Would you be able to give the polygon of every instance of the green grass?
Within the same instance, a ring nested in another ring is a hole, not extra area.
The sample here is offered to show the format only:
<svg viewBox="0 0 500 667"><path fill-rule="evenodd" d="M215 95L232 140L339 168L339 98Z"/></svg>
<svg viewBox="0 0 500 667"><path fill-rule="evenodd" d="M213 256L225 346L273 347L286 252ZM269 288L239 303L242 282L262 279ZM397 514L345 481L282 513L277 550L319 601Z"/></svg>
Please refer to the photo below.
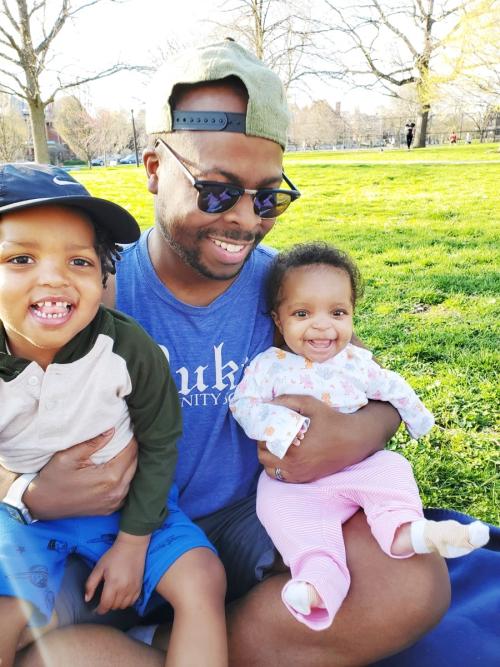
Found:
<svg viewBox="0 0 500 667"><path fill-rule="evenodd" d="M438 161L465 161L469 162L480 161L491 161L500 160L500 149L499 144L477 144L468 145L440 146L432 146L421 149L412 148L409 152L405 147L393 149L387 148L375 150L323 151L312 151L304 153L290 153L287 158L290 164L296 159L301 163L305 161L310 163L323 161L327 163L334 162L374 162L395 161L399 162Z"/></svg>
<svg viewBox="0 0 500 667"><path fill-rule="evenodd" d="M500 155L498 144L467 146L453 146L406 151L294 153L286 157L286 172L304 193L301 199L280 219L266 241L280 249L305 240L326 240L350 252L361 268L365 282L365 296L358 306L356 331L383 364L401 373L412 383L436 417L437 424L430 435L415 443L401 428L389 447L402 451L413 464L425 505L455 508L500 524L498 424L499 274L499 207ZM142 227L150 227L153 217L152 197L147 192L144 171L131 166L80 171L74 173L95 195L107 197L121 203L136 215ZM456 160L466 164L451 164Z"/></svg>

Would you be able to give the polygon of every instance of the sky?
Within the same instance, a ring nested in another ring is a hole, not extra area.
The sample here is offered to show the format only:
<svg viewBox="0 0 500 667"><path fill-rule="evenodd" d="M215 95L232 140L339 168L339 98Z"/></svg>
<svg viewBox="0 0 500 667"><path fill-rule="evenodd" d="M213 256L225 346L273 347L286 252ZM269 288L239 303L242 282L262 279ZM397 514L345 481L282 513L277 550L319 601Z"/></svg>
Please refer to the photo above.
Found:
<svg viewBox="0 0 500 667"><path fill-rule="evenodd" d="M65 74L99 71L119 61L156 68L161 61L161 54L167 50L168 44L187 46L210 42L210 34L216 27L215 22L224 23L224 12L220 9L222 0L185 0L175 3L171 0L104 0L97 5L86 9L64 27L54 44L56 54L49 66L55 71L64 63ZM80 89L81 100L93 108L133 109L137 111L143 107L149 75L145 73L124 72L86 86ZM303 106L315 98L326 99L333 107L337 101L342 101L342 109L352 109L359 105L363 111L371 111L385 101L381 96L363 91L342 91L338 83L333 80L331 84L313 84L310 93L302 93L294 100ZM48 0L48 6L56 12L61 0Z"/></svg>

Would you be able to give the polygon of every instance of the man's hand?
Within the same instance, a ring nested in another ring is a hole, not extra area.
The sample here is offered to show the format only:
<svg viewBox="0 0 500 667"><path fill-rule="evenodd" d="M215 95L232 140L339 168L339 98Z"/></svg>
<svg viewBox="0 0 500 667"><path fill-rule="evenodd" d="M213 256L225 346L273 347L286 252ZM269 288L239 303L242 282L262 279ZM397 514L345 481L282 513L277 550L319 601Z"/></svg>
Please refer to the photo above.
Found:
<svg viewBox="0 0 500 667"><path fill-rule="evenodd" d="M145 558L150 536L137 536L125 534L120 532L114 544L100 559L95 566L86 583L85 590L85 601L89 602L93 597L99 585L103 581L103 586L96 612L100 614L104 614L113 609L124 609L131 606L138 598L142 588Z"/></svg>
<svg viewBox="0 0 500 667"><path fill-rule="evenodd" d="M376 451L382 449L398 428L400 421L398 412L388 404L380 402L371 402L353 414L343 414L332 408L322 401L311 396L295 395L283 395L273 400L272 404L282 405L310 418L310 425L299 447L290 447L282 460L267 451L265 442L258 442L258 456L268 475L275 477L275 469L279 468L282 476L287 483L305 483L327 476L362 460Z"/></svg>
<svg viewBox="0 0 500 667"><path fill-rule="evenodd" d="M126 496L137 465L137 442L133 437L127 447L111 460L103 464L97 465L92 462L91 457L94 453L106 445L113 436L114 428L92 439L55 454L33 481L24 495L23 500L34 518L49 520L74 516L91 515L109 515L121 507Z"/></svg>

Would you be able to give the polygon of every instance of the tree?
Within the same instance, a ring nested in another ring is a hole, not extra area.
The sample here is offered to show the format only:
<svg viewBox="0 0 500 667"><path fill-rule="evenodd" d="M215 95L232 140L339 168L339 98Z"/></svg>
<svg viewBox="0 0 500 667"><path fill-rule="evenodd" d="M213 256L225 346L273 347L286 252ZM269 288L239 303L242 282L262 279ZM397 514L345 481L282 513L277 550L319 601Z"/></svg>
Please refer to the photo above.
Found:
<svg viewBox="0 0 500 667"><path fill-rule="evenodd" d="M57 131L75 154L81 159L86 160L90 167L92 160L97 154L98 148L97 133L95 121L75 96L68 96L58 101L55 107L54 124Z"/></svg>
<svg viewBox="0 0 500 667"><path fill-rule="evenodd" d="M5 162L11 162L23 157L28 138L28 132L23 118L11 111L0 113L0 161Z"/></svg>
<svg viewBox="0 0 500 667"><path fill-rule="evenodd" d="M345 122L340 113L340 110L334 110L325 100L319 100L304 108L291 107L291 113L292 119L290 131L290 138L292 142L301 147L310 147L315 148L322 144L327 144L336 145L344 134Z"/></svg>
<svg viewBox="0 0 500 667"><path fill-rule="evenodd" d="M58 92L91 81L106 77L130 67L122 64L116 64L100 72L68 79L60 71L57 82L48 93L43 93L41 80L56 39L68 20L82 11L105 0L57 0L58 6L56 10L54 0L0 0L0 91L26 99L29 110L35 158L39 162L49 162L49 157L45 121L45 108L53 102ZM115 3L120 0L108 0Z"/></svg>
<svg viewBox="0 0 500 667"><path fill-rule="evenodd" d="M99 155L103 155L106 162L108 161L109 157L120 152L130 144L132 134L130 119L122 111L112 111L99 109L91 126L93 128L95 144Z"/></svg>
<svg viewBox="0 0 500 667"><path fill-rule="evenodd" d="M446 44L447 51L445 61L451 75L446 80L457 84L460 89L472 91L474 97L483 95L500 97L500 0L481 0L475 3L467 3L474 6L469 8L463 13L455 31L451 34Z"/></svg>
<svg viewBox="0 0 500 667"><path fill-rule="evenodd" d="M304 8L304 4L291 0L234 0L224 3L224 11L229 17L221 28L222 35L232 37L250 50L280 76L286 90L308 75L315 74L312 62L316 49L315 36L325 29L317 26L316 21L312 20Z"/></svg>
<svg viewBox="0 0 500 667"><path fill-rule="evenodd" d="M424 147L430 110L440 85L453 79L457 74L456 69L445 66L445 51L461 30L466 17L475 16L477 21L492 10L498 0L401 0L369 0L353 7L345 2L324 1L331 11L330 22L334 35L342 35L345 40L345 51L344 66L356 84L369 87L380 83L392 96L408 86L414 86L419 106L418 147Z"/></svg>

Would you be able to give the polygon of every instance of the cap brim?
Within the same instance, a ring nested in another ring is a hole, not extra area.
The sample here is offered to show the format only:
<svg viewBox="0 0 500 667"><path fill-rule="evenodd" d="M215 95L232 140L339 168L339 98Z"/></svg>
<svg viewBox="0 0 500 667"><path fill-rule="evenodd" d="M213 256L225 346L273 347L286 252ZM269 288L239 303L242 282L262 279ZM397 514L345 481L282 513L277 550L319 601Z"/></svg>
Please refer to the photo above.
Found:
<svg viewBox="0 0 500 667"><path fill-rule="evenodd" d="M115 243L132 243L140 237L140 229L134 217L118 204L102 199L89 196L66 196L28 200L10 204L0 207L0 215L7 212L47 205L59 205L77 208L85 212L97 226L106 230Z"/></svg>

